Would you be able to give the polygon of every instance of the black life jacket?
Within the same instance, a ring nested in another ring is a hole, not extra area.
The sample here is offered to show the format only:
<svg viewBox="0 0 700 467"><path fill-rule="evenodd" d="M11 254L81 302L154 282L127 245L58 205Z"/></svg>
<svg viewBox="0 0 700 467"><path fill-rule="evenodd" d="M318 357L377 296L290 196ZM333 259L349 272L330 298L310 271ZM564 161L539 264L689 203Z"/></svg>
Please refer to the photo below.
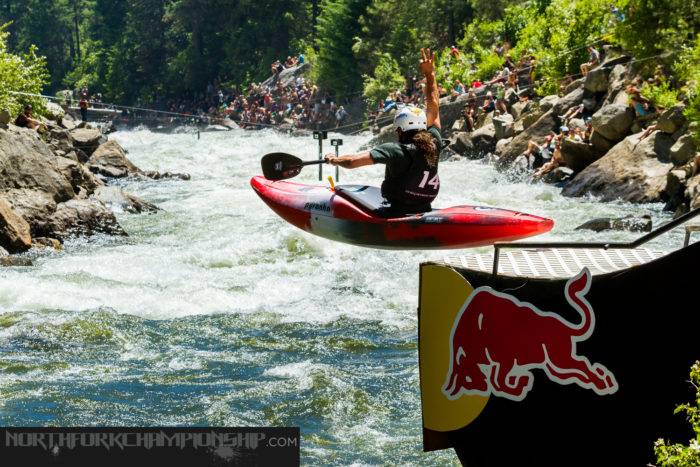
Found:
<svg viewBox="0 0 700 467"><path fill-rule="evenodd" d="M410 212L421 212L431 210L431 203L438 195L440 183L437 164L433 167L429 166L423 153L414 144L400 144L405 157L412 161L407 171L399 171L387 164L384 181L381 187L382 195L389 201L394 209ZM438 147L438 151L443 148Z"/></svg>

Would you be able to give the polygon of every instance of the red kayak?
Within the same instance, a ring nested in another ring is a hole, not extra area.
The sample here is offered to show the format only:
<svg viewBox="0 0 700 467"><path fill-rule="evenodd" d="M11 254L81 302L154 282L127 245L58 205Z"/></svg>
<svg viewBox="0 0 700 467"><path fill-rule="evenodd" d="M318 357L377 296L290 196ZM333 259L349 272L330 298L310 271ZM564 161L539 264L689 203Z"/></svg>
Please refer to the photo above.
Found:
<svg viewBox="0 0 700 467"><path fill-rule="evenodd" d="M442 209L435 209L429 212L392 217L386 213L386 205L379 188L359 185L337 185L334 192L330 187L308 185L285 181L271 181L259 175L251 179L252 187L268 206L288 222L306 231L328 239L361 246L386 249L450 249L482 246L504 241L511 241L549 232L553 226L553 220L523 213L487 207L469 206L458 206Z"/></svg>

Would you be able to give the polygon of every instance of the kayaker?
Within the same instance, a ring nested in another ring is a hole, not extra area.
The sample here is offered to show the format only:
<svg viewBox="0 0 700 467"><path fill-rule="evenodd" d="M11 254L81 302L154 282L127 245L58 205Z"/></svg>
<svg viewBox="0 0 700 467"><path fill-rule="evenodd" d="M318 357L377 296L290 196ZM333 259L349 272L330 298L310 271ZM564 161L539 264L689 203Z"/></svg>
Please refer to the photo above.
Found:
<svg viewBox="0 0 700 467"><path fill-rule="evenodd" d="M327 162L347 169L351 169L374 164L386 164L385 177L381 187L381 193L390 204L391 211L405 213L417 213L431 210L431 203L438 194L440 183L438 172L439 155L444 146L440 133L439 92L435 77L434 54L428 49L421 49L420 69L426 79L426 99L427 113L418 107L407 106L398 110L394 119L394 127L398 137L398 143L388 143L380 145L368 152L337 157L331 154L324 156Z"/></svg>

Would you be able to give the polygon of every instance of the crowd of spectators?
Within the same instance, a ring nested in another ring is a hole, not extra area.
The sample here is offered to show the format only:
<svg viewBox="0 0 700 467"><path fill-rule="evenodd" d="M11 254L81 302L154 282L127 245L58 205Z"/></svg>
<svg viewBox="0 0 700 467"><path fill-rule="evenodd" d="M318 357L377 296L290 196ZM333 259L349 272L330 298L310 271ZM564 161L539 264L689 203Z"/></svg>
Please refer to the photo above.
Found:
<svg viewBox="0 0 700 467"><path fill-rule="evenodd" d="M288 127L297 129L339 126L343 124L349 116L344 106L336 104L328 94L321 93L318 88L307 81L303 76L281 79L280 75L286 69L298 67L305 63L304 54L293 57L289 56L284 62L277 60L271 64L272 78L262 83L252 83L244 89L226 88L216 81L207 86L206 93L195 102L179 101L169 103L169 111L180 113L190 113L201 119L207 119L214 123L219 123L228 119L234 121L242 128L261 128L286 124Z"/></svg>
<svg viewBox="0 0 700 467"><path fill-rule="evenodd" d="M330 95L319 92L318 88L310 83L302 76L280 78L280 74L286 69L298 67L306 62L304 54L296 56L288 56L284 62L277 60L271 64L272 78L262 83L252 83L244 88L226 86L218 80L211 81L204 91L196 94L190 98L169 99L155 103L156 107L163 109L166 115L150 115L151 119L167 120L168 123L187 122L194 122L230 125L231 120L243 128L261 128L286 124L290 128L304 129L338 127L348 120L349 115L344 106L336 104ZM101 95L89 96L87 89L74 91L74 97L79 98L81 111L89 106L99 107L101 103ZM139 103L127 113L134 116L142 112L146 118L146 111L141 112L138 108L153 106Z"/></svg>

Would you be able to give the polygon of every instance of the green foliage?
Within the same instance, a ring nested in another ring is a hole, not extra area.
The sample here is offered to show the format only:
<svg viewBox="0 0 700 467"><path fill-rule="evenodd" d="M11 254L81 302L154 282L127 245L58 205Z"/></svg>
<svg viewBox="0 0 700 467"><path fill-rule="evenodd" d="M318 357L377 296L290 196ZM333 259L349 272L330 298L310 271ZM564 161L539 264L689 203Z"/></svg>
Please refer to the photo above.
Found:
<svg viewBox="0 0 700 467"><path fill-rule="evenodd" d="M579 65L588 60L587 45L593 44L599 51L603 40L609 37L606 32L611 22L610 2L606 0L579 0L574 2L567 0L553 0L546 9L541 19L523 28L519 35L519 46L515 52L522 53L530 50L537 58L537 69L536 76L539 81L539 91L549 93L558 88L558 82L568 74L576 76L580 73Z"/></svg>
<svg viewBox="0 0 700 467"><path fill-rule="evenodd" d="M641 89L642 94L650 100L656 109L666 109L676 104L678 100L676 90L671 88L670 83L664 79L658 84L654 84L644 83Z"/></svg>
<svg viewBox="0 0 700 467"><path fill-rule="evenodd" d="M700 28L700 6L696 0L629 0L626 5L627 21L620 23L616 30L616 34L624 48L638 58L645 58L661 54L670 53L665 57L649 61L651 66L660 61L669 63L675 60L674 54L694 39Z"/></svg>
<svg viewBox="0 0 700 467"><path fill-rule="evenodd" d="M12 94L12 92L18 92L36 94L40 94L49 78L46 68L45 58L37 56L36 47L31 47L27 53L22 55L16 55L8 52L7 43L9 34L3 25L0 29L0 109L8 109L12 115L18 114L25 104L32 104L38 113L42 112L44 100L41 98Z"/></svg>
<svg viewBox="0 0 700 467"><path fill-rule="evenodd" d="M365 81L363 93L366 98L375 103L383 99L389 94L398 90L402 90L405 86L405 81L399 67L398 63L388 54L383 54L380 58L379 63L374 71L374 76L370 77L365 77Z"/></svg>
<svg viewBox="0 0 700 467"><path fill-rule="evenodd" d="M318 51L314 65L318 84L322 87L335 93L337 98L348 97L361 88L362 82L361 73L352 50L354 37L360 33L360 27L355 19L365 10L369 2L368 0L328 0L323 3L323 10L318 19L317 34L317 43Z"/></svg>
<svg viewBox="0 0 700 467"><path fill-rule="evenodd" d="M694 404L683 404L678 406L674 413L685 413L694 430L696 437L689 441L689 445L675 444L668 444L667 440L659 439L655 444L654 449L657 461L659 467L695 467L700 466L700 362L696 362L691 369L691 382L696 390L696 398Z"/></svg>
<svg viewBox="0 0 700 467"><path fill-rule="evenodd" d="M674 65L674 71L678 80L682 82L681 93L687 99L686 116L690 122L695 123L694 132L695 138L700 142L700 34L697 35L693 44L684 46L678 55L678 59Z"/></svg>

